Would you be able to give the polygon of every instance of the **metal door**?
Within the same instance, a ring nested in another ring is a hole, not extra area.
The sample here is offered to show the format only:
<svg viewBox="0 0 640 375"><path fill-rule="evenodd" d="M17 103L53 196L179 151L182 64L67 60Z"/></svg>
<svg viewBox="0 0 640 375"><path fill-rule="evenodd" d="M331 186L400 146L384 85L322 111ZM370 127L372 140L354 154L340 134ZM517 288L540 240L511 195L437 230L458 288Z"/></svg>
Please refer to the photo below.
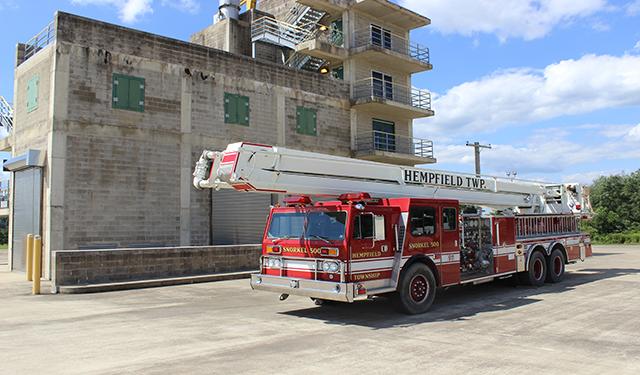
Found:
<svg viewBox="0 0 640 375"><path fill-rule="evenodd" d="M41 205L42 173L40 168L30 168L14 172L13 181L13 207L12 256L11 269L25 271L25 238L27 234L41 235Z"/></svg>
<svg viewBox="0 0 640 375"><path fill-rule="evenodd" d="M221 190L212 192L213 215L212 219L213 245L257 244L262 243L262 237L272 201L271 195L265 194L249 194L232 190Z"/></svg>

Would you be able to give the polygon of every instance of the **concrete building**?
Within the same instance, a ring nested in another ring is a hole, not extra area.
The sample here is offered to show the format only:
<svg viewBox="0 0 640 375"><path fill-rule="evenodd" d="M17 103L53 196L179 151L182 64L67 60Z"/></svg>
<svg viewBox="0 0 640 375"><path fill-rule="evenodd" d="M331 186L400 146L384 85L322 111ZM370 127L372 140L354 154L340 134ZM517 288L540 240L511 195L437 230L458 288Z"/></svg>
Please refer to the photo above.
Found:
<svg viewBox="0 0 640 375"><path fill-rule="evenodd" d="M13 173L10 203L10 262L12 269L24 269L24 236L29 232L43 235L45 275L50 276L53 250L192 246L259 242L269 205L279 197L226 192L196 191L191 187L192 168L203 149L221 149L231 142L250 141L405 165L435 163L431 141L413 138L413 119L432 116L429 92L411 87L412 74L432 69L427 48L410 42L409 30L428 25L431 20L386 0L259 0L258 8L236 15L235 1L223 0L228 5L222 7L215 24L193 35L189 43L59 12L51 24L31 41L17 45L12 130L1 146L13 154L3 167Z"/></svg>

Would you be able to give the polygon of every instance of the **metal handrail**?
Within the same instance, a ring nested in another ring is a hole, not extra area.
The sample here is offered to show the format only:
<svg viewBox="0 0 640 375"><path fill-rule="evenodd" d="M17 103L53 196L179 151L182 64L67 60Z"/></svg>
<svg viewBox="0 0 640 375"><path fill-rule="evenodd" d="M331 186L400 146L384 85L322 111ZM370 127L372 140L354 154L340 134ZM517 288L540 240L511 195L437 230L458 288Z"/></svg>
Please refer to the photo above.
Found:
<svg viewBox="0 0 640 375"><path fill-rule="evenodd" d="M580 221L578 217L574 215L561 214L545 215L534 214L532 215L520 215L516 217L516 237L521 238L550 235L569 234L573 234L581 232L579 226Z"/></svg>
<svg viewBox="0 0 640 375"><path fill-rule="evenodd" d="M4 97L0 96L0 126L6 128L9 133L13 128L13 121L14 111L11 105L6 101Z"/></svg>
<svg viewBox="0 0 640 375"><path fill-rule="evenodd" d="M50 44L56 39L56 33L55 24L52 20L46 27L27 42L25 44L24 57L24 61L25 61Z"/></svg>
<svg viewBox="0 0 640 375"><path fill-rule="evenodd" d="M373 27L371 24L368 28L357 30L355 38L355 48L364 47L375 46L387 49L404 55L421 62L429 64L430 62L430 53L429 48L417 43L412 42L404 37L388 31L383 31L382 38L375 38L373 32ZM389 34L390 38L387 40L384 34Z"/></svg>
<svg viewBox="0 0 640 375"><path fill-rule="evenodd" d="M344 43L345 39L343 31L331 27L327 27L326 29L319 28L313 35L310 35L308 39L312 39L313 38L327 43L337 47L344 47Z"/></svg>
<svg viewBox="0 0 640 375"><path fill-rule="evenodd" d="M375 130L369 133L361 133L356 136L356 150L360 152L368 152L381 151L415 156L425 158L433 158L433 142L429 140L399 135Z"/></svg>
<svg viewBox="0 0 640 375"><path fill-rule="evenodd" d="M354 82L353 95L356 100L361 99L378 98L392 101L418 108L426 110L431 110L431 93L425 90L419 89L385 81L381 79L372 77Z"/></svg>
<svg viewBox="0 0 640 375"><path fill-rule="evenodd" d="M271 35L275 37L279 44L292 47L306 40L311 32L293 25L266 16L260 18L252 23L251 31L253 40L260 39L261 36ZM282 43L283 41L287 43Z"/></svg>

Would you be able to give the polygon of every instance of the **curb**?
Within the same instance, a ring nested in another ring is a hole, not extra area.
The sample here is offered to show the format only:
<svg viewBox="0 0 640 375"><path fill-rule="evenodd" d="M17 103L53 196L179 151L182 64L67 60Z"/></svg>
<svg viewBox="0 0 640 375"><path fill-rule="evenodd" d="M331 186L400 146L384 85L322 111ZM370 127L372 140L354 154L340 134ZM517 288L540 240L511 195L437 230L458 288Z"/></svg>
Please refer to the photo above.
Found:
<svg viewBox="0 0 640 375"><path fill-rule="evenodd" d="M159 287L210 282L230 280L245 279L250 278L250 275L259 271L250 271L230 273L216 274L182 277L121 282L85 285L77 285L57 286L57 292L63 294L76 294L95 293L126 290Z"/></svg>

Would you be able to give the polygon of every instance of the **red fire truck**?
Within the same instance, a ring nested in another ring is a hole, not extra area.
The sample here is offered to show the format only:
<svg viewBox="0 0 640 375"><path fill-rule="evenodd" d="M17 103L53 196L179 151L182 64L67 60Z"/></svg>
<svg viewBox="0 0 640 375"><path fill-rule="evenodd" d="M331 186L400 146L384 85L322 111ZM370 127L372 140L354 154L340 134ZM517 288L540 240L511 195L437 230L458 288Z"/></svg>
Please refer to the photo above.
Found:
<svg viewBox="0 0 640 375"><path fill-rule="evenodd" d="M248 143L230 144L224 152L205 151L196 168L194 185L199 188L232 188L240 191L278 193L286 196L282 205L271 209L264 234L260 273L252 275L251 288L280 293L282 300L291 294L311 297L318 303L329 301L353 302L378 295L390 295L398 307L406 313L415 314L427 311L434 301L436 288L469 283L476 284L514 275L527 285L540 286L561 281L566 265L591 256L590 238L579 230L579 220L589 213L588 198L579 184L550 184L404 167Z"/></svg>

